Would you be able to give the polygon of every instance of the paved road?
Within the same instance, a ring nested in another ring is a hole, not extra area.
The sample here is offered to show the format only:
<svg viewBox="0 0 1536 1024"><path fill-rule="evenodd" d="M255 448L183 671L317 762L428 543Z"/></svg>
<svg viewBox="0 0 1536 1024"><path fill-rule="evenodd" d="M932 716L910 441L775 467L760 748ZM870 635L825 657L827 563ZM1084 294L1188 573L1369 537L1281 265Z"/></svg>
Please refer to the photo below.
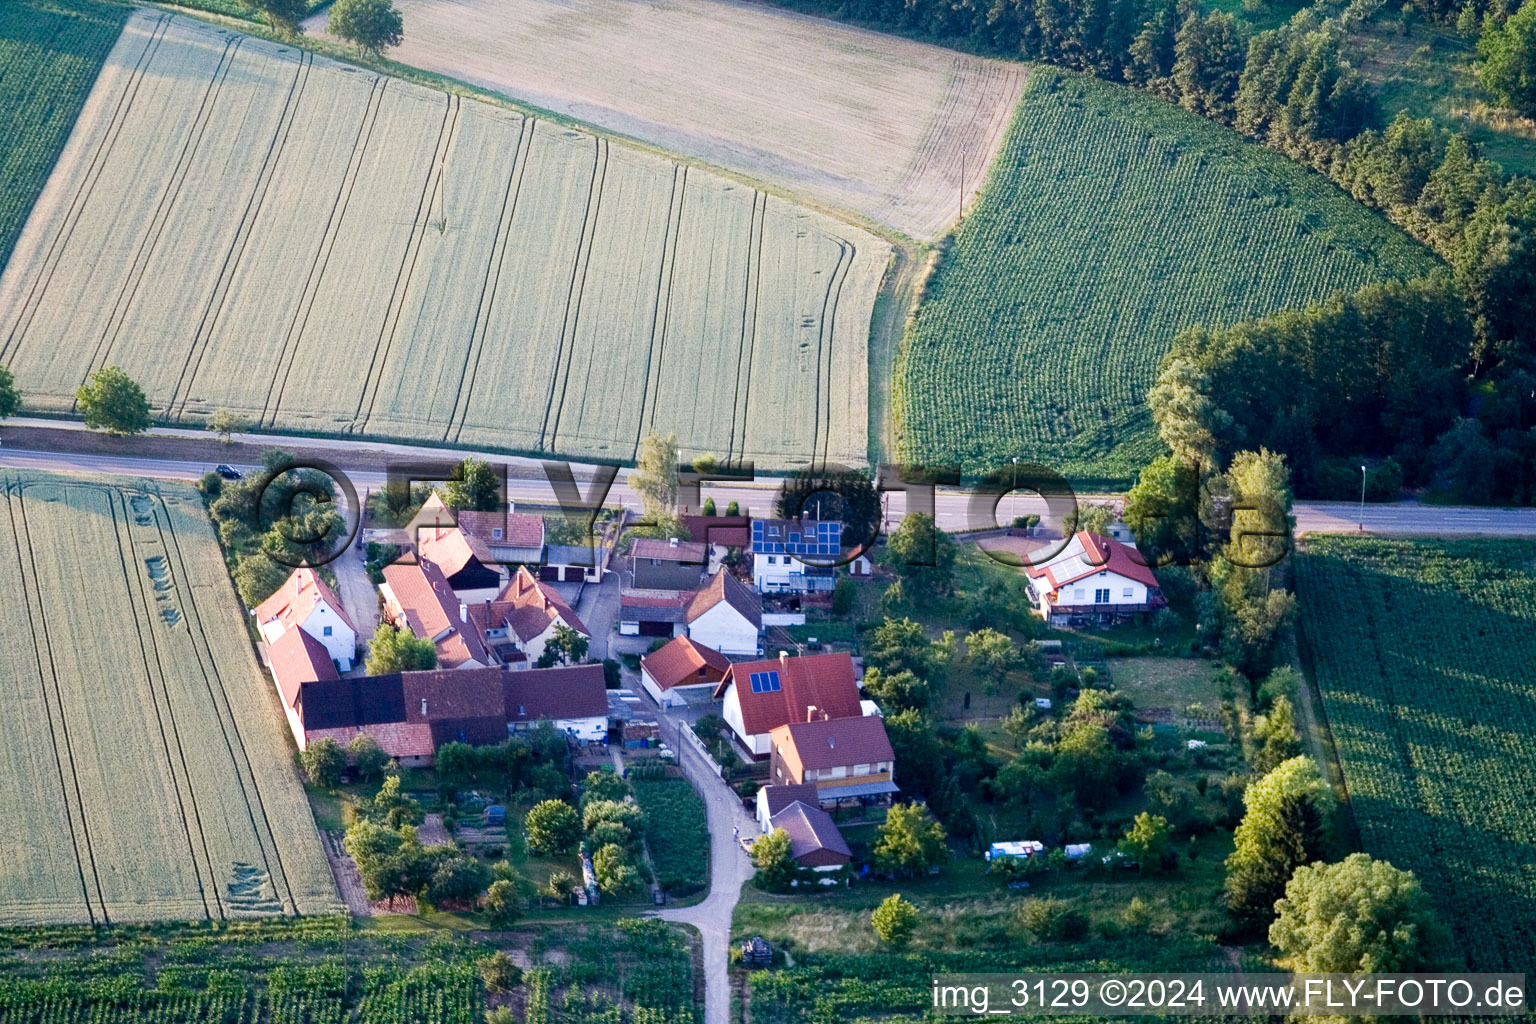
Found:
<svg viewBox="0 0 1536 1024"><path fill-rule="evenodd" d="M1384 534L1536 536L1536 510L1430 506L1404 501L1398 504L1365 506L1363 521L1367 532ZM0 466L187 480L195 480L211 467L211 461L153 459L52 451L41 452L0 448ZM359 491L381 487L387 478L375 468L354 470L348 466L348 453L382 451L414 458L461 458L467 453L369 442L293 438L292 443L309 447L324 446L331 458L348 474ZM1306 502L1295 505L1297 532L1356 532L1362 522L1359 505L1347 502ZM544 503L554 502L554 492L537 460L486 454L487 460L509 466L508 495L517 500ZM722 511L730 501L737 501L745 514L770 515L776 479L764 478L751 484L705 485L702 495L712 497ZM981 529L995 524L974 521L970 495L957 491L940 491L934 499L938 523L944 530ZM997 510L1001 518L1047 511L1039 497L1021 495L1004 498ZM638 511L641 502L627 484L628 470L621 470L608 499ZM887 525L894 525L905 511L905 495L898 491L888 494ZM237 435L237 439L272 444L285 440L268 435ZM155 435L207 438L201 431L163 430ZM590 480L593 466L572 466L578 483ZM56 427L64 425L54 421L34 421Z"/></svg>
<svg viewBox="0 0 1536 1024"><path fill-rule="evenodd" d="M653 916L694 926L701 932L706 989L705 1024L730 1024L729 942L732 917L743 884L754 875L754 868L741 846L730 838L739 830L741 835L756 835L757 824L743 807L740 799L704 761L703 756L675 731L685 727L680 719L659 715L664 737L677 752L684 773L705 801L710 839L710 891L705 900L695 906L657 911Z"/></svg>

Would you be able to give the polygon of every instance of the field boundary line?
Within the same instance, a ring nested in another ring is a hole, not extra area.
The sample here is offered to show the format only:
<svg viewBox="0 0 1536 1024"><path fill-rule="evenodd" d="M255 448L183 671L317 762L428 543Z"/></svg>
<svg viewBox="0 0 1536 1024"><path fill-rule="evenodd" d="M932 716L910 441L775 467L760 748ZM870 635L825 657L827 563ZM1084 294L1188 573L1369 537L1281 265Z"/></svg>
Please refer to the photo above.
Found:
<svg viewBox="0 0 1536 1024"><path fill-rule="evenodd" d="M378 117L387 83L385 76L375 75L370 85L370 92L357 128L347 166L338 184L327 219L278 355L277 365L265 397L258 423L274 427L291 370L311 312L349 205L351 196Z"/></svg>
<svg viewBox="0 0 1536 1024"><path fill-rule="evenodd" d="M432 201L443 188L447 162L457 135L462 101L458 96L448 95L434 150L434 155L418 198L417 208L380 329L349 433L365 432L385 375L388 358L406 310L411 284L426 234ZM368 413L362 412L366 400Z"/></svg>
<svg viewBox="0 0 1536 1024"><path fill-rule="evenodd" d="M208 344L222 314L235 277L277 171L313 66L313 54L300 50L300 58L279 119L259 170L257 180L247 201L239 225L221 264L220 272L195 332L180 374L166 406L166 414L178 423L184 414L189 395L181 394L184 386L189 393L201 366ZM172 414L179 396L181 408Z"/></svg>
<svg viewBox="0 0 1536 1024"><path fill-rule="evenodd" d="M49 674L52 679L60 715L59 724L64 740L64 750L69 763L71 779L75 795L75 805L78 816L103 922L110 925L111 921L99 875L89 831L89 825L80 785L69 732L67 712L58 678L58 669L51 652L51 636L46 617L41 615L42 593L36 582L39 578L24 494L26 485L23 481L17 490L15 507L20 511L21 529L26 541L24 547L27 559L30 563L39 606L39 618L42 624L43 644L38 650L40 659L45 651ZM37 633L34 626L33 634L35 646Z"/></svg>
<svg viewBox="0 0 1536 1024"><path fill-rule="evenodd" d="M42 262L42 267L23 301L15 323L0 348L0 359L12 363L20 351L26 332L43 300L65 250L121 133L123 120L131 109L146 72L170 24L171 16L162 13L159 20L151 30L113 111L100 144L96 148L66 213L59 231L50 242Z"/></svg>
<svg viewBox="0 0 1536 1024"><path fill-rule="evenodd" d="M106 365L137 295L165 227L172 215L214 111L231 67L245 37L233 35L226 43L219 62L210 78L176 163L161 193L154 212L130 262L128 271L80 383L84 385L97 365ZM71 411L76 409L78 403L72 402Z"/></svg>
<svg viewBox="0 0 1536 1024"><path fill-rule="evenodd" d="M135 631L144 665L145 678L177 800L178 810L205 915L208 919L213 920L192 834L192 822L188 820L187 803L191 806L204 862L220 920L228 917L219 893L218 881L196 797L195 787L172 704L164 662L153 631L154 605L145 588L144 575L138 568L139 558L129 522L128 499L122 488L103 488L112 514L114 537L117 542L119 558L131 599L135 590L144 619L137 615L133 617ZM160 698L155 691L155 678L158 674L165 705L162 715ZM151 624L149 643L146 647L144 636L146 621ZM177 757L182 764L179 778L174 764ZM172 736L175 740L176 754L174 759L170 748ZM129 536L125 553L123 539L125 530ZM154 651L154 670L150 665L150 650ZM166 718L170 721L169 735L166 729ZM183 782L186 788L185 800L182 792ZM122 512L121 522L118 516L119 506Z"/></svg>
<svg viewBox="0 0 1536 1024"><path fill-rule="evenodd" d="M296 917L300 912L282 857L281 848L268 816L253 766L210 641L201 609L196 605L195 592L169 507L157 488L152 494L163 516L156 515L156 525L168 558L174 553L179 577L187 581L187 634L195 654L231 760L236 770L238 782L255 838L273 886L281 902L283 889L287 890L287 901ZM271 875L272 864L263 840L263 825L277 866L282 888L278 888L278 878ZM192 638L192 623L195 619L199 641ZM256 821L257 807L261 815L261 826ZM218 694L214 693L214 680L218 682ZM255 791L256 807L250 802ZM234 744L229 738L232 730L235 738ZM238 758L235 749L236 744L239 748Z"/></svg>
<svg viewBox="0 0 1536 1024"><path fill-rule="evenodd" d="M562 328L544 420L540 434L540 450L550 450L554 447L569 380L569 368L573 355L586 276L595 239L605 183L609 149L605 140L597 136L594 140L594 158L581 235L576 252L562 320ZM559 399L554 398L557 384L559 389ZM551 415L555 423L550 424Z"/></svg>
<svg viewBox="0 0 1536 1024"><path fill-rule="evenodd" d="M642 384L640 411L631 458L637 457L643 434L648 426L654 431L657 398L660 394L666 338L669 330L678 241L681 231L686 199L686 165L672 164L672 180L669 192L669 206L662 242L662 257L659 264ZM661 344L658 350L658 330Z"/></svg>
<svg viewBox="0 0 1536 1024"><path fill-rule="evenodd" d="M5 482L6 506L12 540L16 550L18 574L22 577L22 591L37 671L48 723L50 740L59 784L59 796L64 806L64 818L69 831L84 903L92 926L96 925L96 913L91 904L90 891L85 875L85 865L80 850L80 837L75 828L75 811L79 812L83 824L83 808L70 804L58 739L58 727L54 722L53 703L48 692L47 675L44 671L42 649L38 644L36 620L32 612L32 602L27 583L21 536L17 529L16 510L21 500L20 491L13 493L13 481L8 476ZM98 881L97 901L101 904L104 920L106 915ZM71 775L74 770L71 756ZM50 659L50 672L54 671Z"/></svg>
<svg viewBox="0 0 1536 1024"><path fill-rule="evenodd" d="M498 215L497 227L478 298L469 346L466 350L452 409L443 434L443 441L447 442L451 433L456 443L467 418L470 400L465 388L472 392L496 296L517 210L523 178L532 148L532 138L537 123L527 115L522 115L517 143Z"/></svg>
<svg viewBox="0 0 1536 1024"><path fill-rule="evenodd" d="M755 192L749 223L747 262L744 284L741 331L739 337L731 416L731 429L728 439L727 460L731 462L731 454L737 451L738 423L740 419L741 460L744 464L748 419L747 412L752 360L755 350L756 329L761 291L762 250L766 233L766 216L769 199L767 192Z"/></svg>

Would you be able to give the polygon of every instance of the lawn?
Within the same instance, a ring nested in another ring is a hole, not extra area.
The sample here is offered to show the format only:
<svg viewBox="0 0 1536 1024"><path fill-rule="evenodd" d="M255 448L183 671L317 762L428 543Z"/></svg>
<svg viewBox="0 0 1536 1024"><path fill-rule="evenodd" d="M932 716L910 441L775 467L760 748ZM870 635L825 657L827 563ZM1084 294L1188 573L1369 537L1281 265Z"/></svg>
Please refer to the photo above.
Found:
<svg viewBox="0 0 1536 1024"><path fill-rule="evenodd" d="M341 907L293 762L275 695L254 657L228 577L198 495L187 485L68 477L30 472L5 474L0 582L12 599L0 604L0 679L7 680L12 706L0 727L0 775L16 784L0 788L0 835L28 837L0 856L0 924L208 919L218 921L267 915L327 913Z"/></svg>
<svg viewBox="0 0 1536 1024"><path fill-rule="evenodd" d="M1319 176L1231 131L1138 91L1066 72L1037 68L981 196L934 274L896 370L901 455L920 465L959 464L974 473L1019 456L1044 463L1081 485L1123 483L1160 450L1144 400L1161 358L1179 329L1192 324L1232 323L1388 278L1417 276L1437 263L1420 245Z"/></svg>
<svg viewBox="0 0 1536 1024"><path fill-rule="evenodd" d="M0 7L0 100L0 242L0 268L5 264L29 213L52 168L99 71L120 32L129 8L86 0L14 0Z"/></svg>
<svg viewBox="0 0 1536 1024"><path fill-rule="evenodd" d="M1221 689L1216 668L1212 663L1196 659L1149 657L1113 658L1108 664L1113 676L1114 688L1130 697L1138 709L1169 708L1181 717L1204 718L1220 718Z"/></svg>
<svg viewBox="0 0 1536 1024"><path fill-rule="evenodd" d="M1365 850L1415 872L1438 904L1472 970L1495 971L1529 963L1536 945L1536 680L1536 542L1389 540L1312 535L1296 563L1303 659L1320 692Z"/></svg>

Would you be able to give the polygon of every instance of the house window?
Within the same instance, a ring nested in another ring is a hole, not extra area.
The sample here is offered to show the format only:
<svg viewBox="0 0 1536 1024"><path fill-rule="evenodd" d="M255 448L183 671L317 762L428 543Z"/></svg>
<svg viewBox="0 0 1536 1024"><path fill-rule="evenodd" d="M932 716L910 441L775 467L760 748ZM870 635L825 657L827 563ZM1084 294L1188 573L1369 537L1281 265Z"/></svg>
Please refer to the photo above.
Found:
<svg viewBox="0 0 1536 1024"><path fill-rule="evenodd" d="M1106 588L1095 589L1094 603L1109 603L1110 599L1110 590Z"/></svg>
<svg viewBox="0 0 1536 1024"><path fill-rule="evenodd" d="M1085 595L1084 589L1080 588L1074 588L1074 599L1079 600L1083 599Z"/></svg>
<svg viewBox="0 0 1536 1024"><path fill-rule="evenodd" d="M864 763L866 764L856 764L853 769L853 773L858 776L870 774L871 768L870 764Z"/></svg>
<svg viewBox="0 0 1536 1024"><path fill-rule="evenodd" d="M499 540L503 538L503 530L500 528L492 528L492 539Z"/></svg>
<svg viewBox="0 0 1536 1024"><path fill-rule="evenodd" d="M770 566L776 564L776 557L771 555L767 557L767 562Z"/></svg>
<svg viewBox="0 0 1536 1024"><path fill-rule="evenodd" d="M828 777L833 778L844 778L847 774L847 770L846 766L837 766L830 769Z"/></svg>
<svg viewBox="0 0 1536 1024"><path fill-rule="evenodd" d="M1133 588L1129 587L1123 588L1123 597L1128 599L1133 597Z"/></svg>
<svg viewBox="0 0 1536 1024"><path fill-rule="evenodd" d="M328 625L323 627L323 635L327 637L331 636L333 632L333 627Z"/></svg>

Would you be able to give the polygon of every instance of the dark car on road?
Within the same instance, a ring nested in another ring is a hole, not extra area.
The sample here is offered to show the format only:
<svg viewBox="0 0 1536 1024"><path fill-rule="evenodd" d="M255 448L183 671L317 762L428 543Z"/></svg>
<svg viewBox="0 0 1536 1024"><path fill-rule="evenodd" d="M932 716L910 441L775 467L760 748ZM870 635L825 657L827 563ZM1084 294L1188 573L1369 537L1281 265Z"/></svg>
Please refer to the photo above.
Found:
<svg viewBox="0 0 1536 1024"><path fill-rule="evenodd" d="M220 464L215 467L215 472L225 480L236 481L243 479L243 474L228 464Z"/></svg>

